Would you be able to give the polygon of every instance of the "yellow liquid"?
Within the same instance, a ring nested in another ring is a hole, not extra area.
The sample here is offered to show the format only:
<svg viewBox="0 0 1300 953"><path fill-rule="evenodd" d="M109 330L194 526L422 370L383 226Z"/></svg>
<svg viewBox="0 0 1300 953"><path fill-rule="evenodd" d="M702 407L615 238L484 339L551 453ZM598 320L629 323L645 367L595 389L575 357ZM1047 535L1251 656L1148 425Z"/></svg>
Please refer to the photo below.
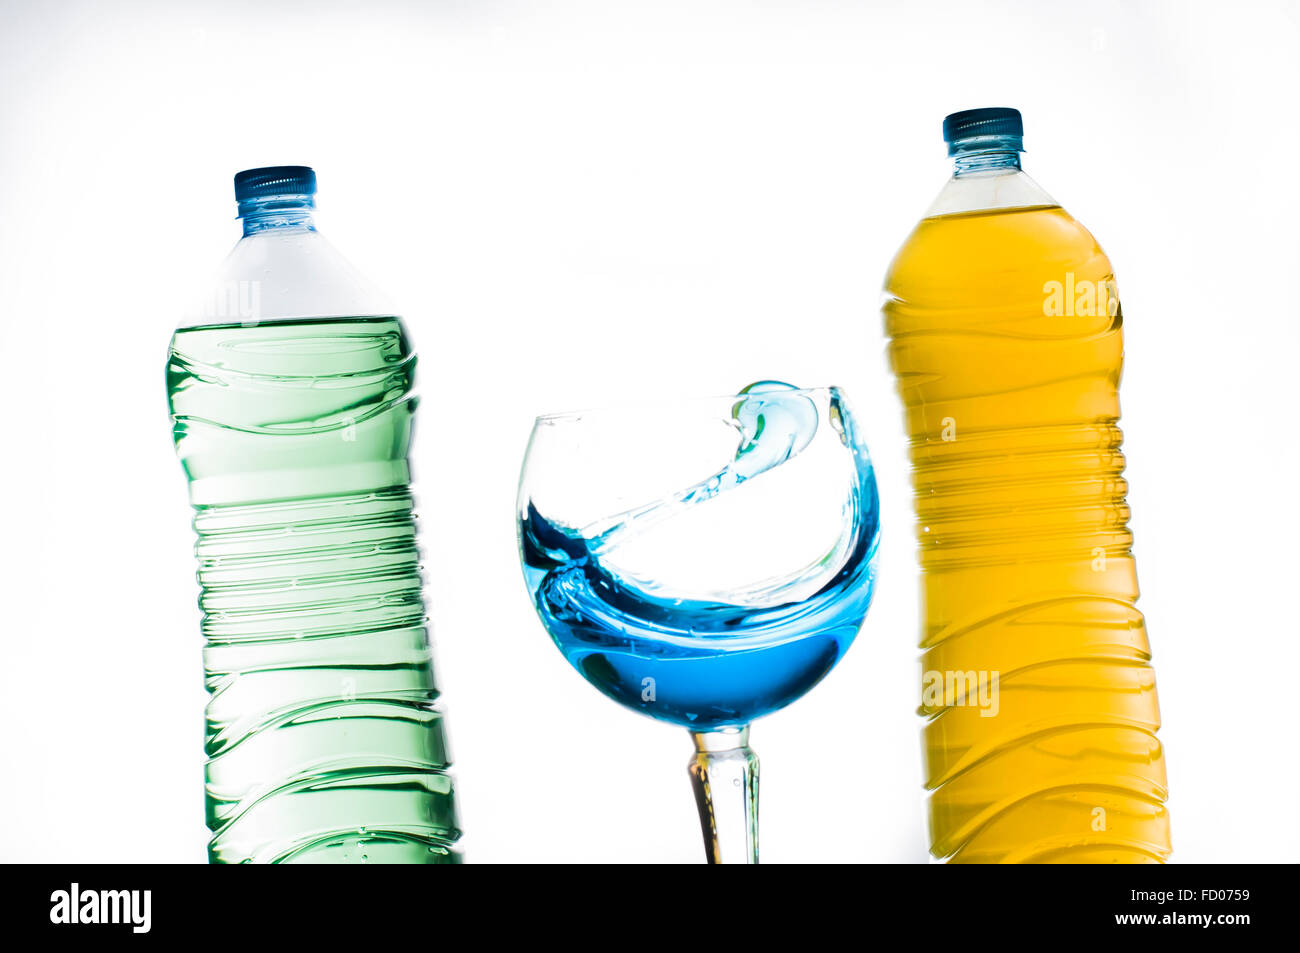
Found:
<svg viewBox="0 0 1300 953"><path fill-rule="evenodd" d="M922 220L895 258L886 281L885 322L910 439L923 591L923 704L932 854L958 862L1161 863L1170 851L1166 782L1154 677L1138 593L1120 444L1118 388L1122 362L1122 322L1109 261L1088 231L1056 205L936 216Z"/></svg>

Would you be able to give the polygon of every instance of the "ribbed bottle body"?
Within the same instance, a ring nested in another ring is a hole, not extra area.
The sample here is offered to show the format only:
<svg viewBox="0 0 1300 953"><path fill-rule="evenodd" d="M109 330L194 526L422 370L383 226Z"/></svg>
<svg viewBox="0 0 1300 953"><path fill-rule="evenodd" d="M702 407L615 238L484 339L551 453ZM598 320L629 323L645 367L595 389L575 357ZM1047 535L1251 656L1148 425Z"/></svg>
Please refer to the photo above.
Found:
<svg viewBox="0 0 1300 953"><path fill-rule="evenodd" d="M211 860L223 862L455 862L457 827L446 744L431 663L407 458L414 407L414 357L397 317L361 317L196 326L176 332L169 361L168 386L177 450L188 477L195 516L207 688L207 806Z"/></svg>
<svg viewBox="0 0 1300 953"><path fill-rule="evenodd" d="M1156 736L1159 714L1131 547L1117 395L1123 355L1121 310L1110 263L1089 232L1056 205L940 215L924 219L897 255L886 281L885 323L910 441L923 593L922 692L933 854L957 861L1149 862L1163 860L1170 850L1163 754Z"/></svg>

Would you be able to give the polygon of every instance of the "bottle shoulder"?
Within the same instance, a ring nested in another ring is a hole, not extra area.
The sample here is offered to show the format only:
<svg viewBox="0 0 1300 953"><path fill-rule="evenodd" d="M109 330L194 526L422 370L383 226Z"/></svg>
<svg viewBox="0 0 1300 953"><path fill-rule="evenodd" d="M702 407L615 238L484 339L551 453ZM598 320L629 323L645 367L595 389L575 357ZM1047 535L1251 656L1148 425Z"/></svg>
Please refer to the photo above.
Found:
<svg viewBox="0 0 1300 953"><path fill-rule="evenodd" d="M1019 168L966 173L952 176L946 183L925 214L925 217L1004 209L1059 206L1057 202L1029 176Z"/></svg>
<svg viewBox="0 0 1300 953"><path fill-rule="evenodd" d="M1090 278L1114 277L1108 257L1089 230L1058 204L978 210L928 216L919 221L897 252L886 275L886 288L909 283L960 283L964 274L993 279L998 274L1033 272L1047 280L1069 271Z"/></svg>
<svg viewBox="0 0 1300 953"><path fill-rule="evenodd" d="M179 326L190 327L363 316L391 316L397 313L392 301L360 272L320 233L312 228L270 230L246 235L236 244L217 271L206 293L191 305Z"/></svg>
<svg viewBox="0 0 1300 953"><path fill-rule="evenodd" d="M995 209L923 218L899 250L886 277L883 303L887 331L891 336L930 329L962 327L979 328L981 332L1018 333L1053 314L1094 309L1120 300L1111 263L1090 232L1059 206ZM1063 327L1058 323L1043 326L1041 333L1050 336ZM1083 304L1065 306L1066 298Z"/></svg>

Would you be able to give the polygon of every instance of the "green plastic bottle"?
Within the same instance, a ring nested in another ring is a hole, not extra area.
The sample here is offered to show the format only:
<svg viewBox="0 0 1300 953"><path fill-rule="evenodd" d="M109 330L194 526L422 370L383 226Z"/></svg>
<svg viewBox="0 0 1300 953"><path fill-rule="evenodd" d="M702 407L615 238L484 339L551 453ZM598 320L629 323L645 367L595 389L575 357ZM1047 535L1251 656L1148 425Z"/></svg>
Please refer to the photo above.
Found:
<svg viewBox="0 0 1300 953"><path fill-rule="evenodd" d="M413 394L415 359L402 323L377 292L315 231L315 175L305 166L241 171L234 181L244 231L199 319L174 333L166 375L175 441L194 507L206 682L206 796L211 862L456 863L459 833L444 729L432 670L407 459L416 400Z"/></svg>

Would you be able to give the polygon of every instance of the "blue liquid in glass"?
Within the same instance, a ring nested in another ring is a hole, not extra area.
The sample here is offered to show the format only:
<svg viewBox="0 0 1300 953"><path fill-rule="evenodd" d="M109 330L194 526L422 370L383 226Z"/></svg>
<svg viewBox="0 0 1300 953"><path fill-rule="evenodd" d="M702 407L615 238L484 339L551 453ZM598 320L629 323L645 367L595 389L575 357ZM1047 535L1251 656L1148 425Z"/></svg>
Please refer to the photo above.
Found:
<svg viewBox="0 0 1300 953"><path fill-rule="evenodd" d="M656 718L702 731L743 724L788 705L822 679L841 658L862 625L872 596L879 531L879 500L870 458L838 391L831 391L830 417L840 439L853 455L856 478L845 507L845 535L836 551L838 567L812 595L793 601L758 606L658 595L651 584L620 575L604 559L622 538L708 500L790 460L810 443L818 426L816 406L787 385L766 383L749 388L732 413L743 436L734 460L725 469L667 499L632 510L598 534L588 535L550 520L529 502L520 518L520 542L525 579L542 622L570 663L591 683L618 703Z"/></svg>

